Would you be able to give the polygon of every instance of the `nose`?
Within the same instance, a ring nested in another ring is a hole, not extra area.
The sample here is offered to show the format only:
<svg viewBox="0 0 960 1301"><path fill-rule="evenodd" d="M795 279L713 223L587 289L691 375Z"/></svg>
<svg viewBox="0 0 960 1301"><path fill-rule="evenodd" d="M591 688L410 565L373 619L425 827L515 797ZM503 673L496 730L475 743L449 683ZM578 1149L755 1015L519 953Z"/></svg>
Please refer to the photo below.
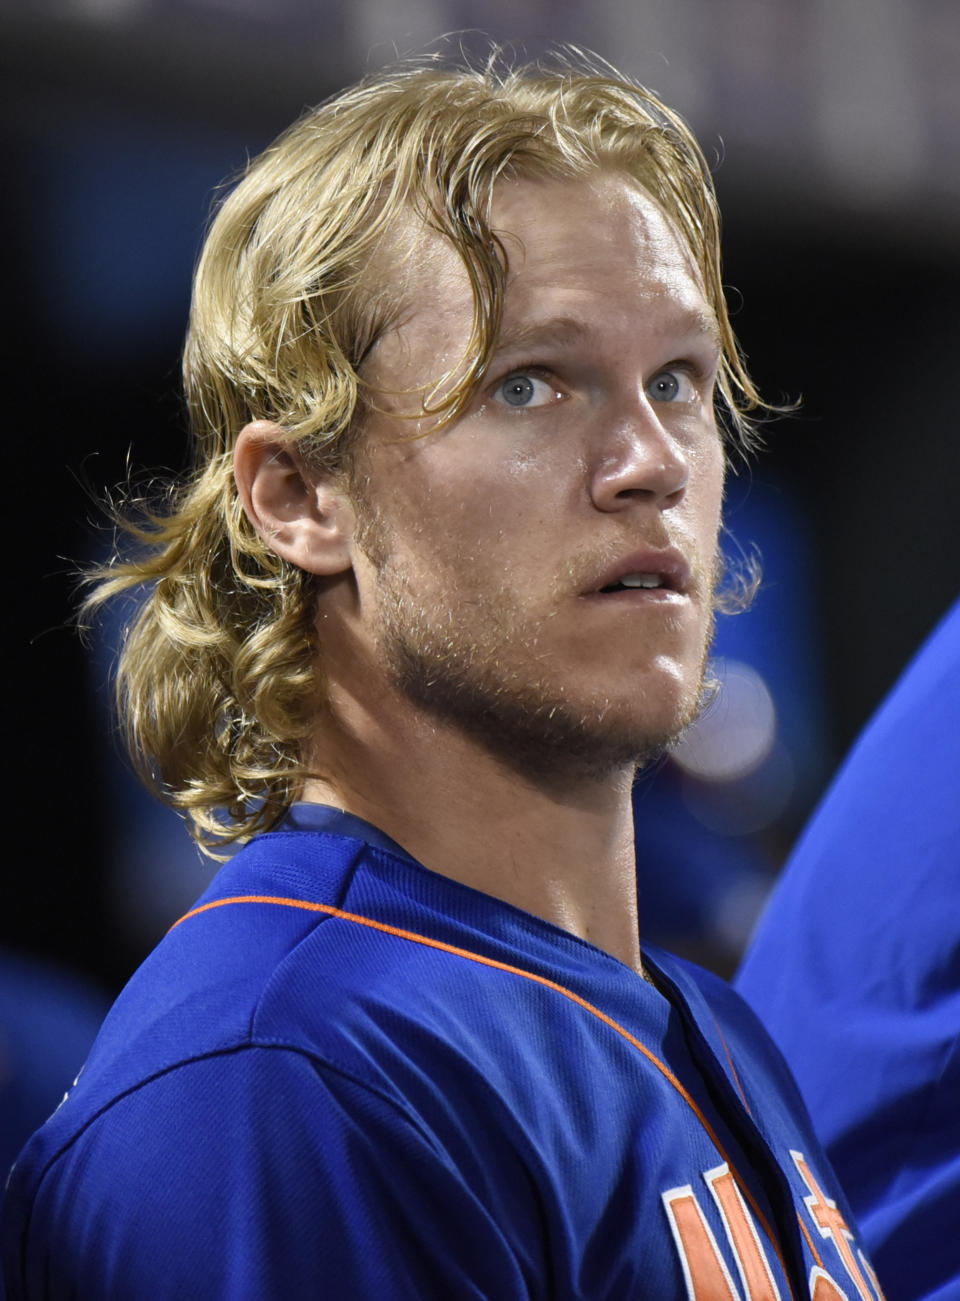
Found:
<svg viewBox="0 0 960 1301"><path fill-rule="evenodd" d="M631 398L628 408L622 408L616 415L612 430L609 423L591 477L591 498L596 508L605 511L617 511L638 500L649 501L663 511L680 503L686 490L690 474L688 454L660 418L655 405L643 391Z"/></svg>

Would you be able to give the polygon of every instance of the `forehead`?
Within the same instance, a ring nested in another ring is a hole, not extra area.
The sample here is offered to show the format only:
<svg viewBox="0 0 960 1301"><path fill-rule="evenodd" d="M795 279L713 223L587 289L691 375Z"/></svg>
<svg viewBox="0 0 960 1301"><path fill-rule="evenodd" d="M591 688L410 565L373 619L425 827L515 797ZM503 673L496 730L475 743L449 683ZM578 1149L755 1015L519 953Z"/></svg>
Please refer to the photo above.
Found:
<svg viewBox="0 0 960 1301"><path fill-rule="evenodd" d="M588 334L609 339L695 333L718 338L716 316L703 291L700 270L658 206L637 182L620 174L598 173L584 180L501 180L494 192L489 222L506 255L508 270L503 317L496 350L519 348L547 333L571 343ZM394 281L399 307L394 324L376 344L368 379L381 389L442 384L468 362L475 317L474 294L464 262L448 239L417 221L406 222L383 273Z"/></svg>
<svg viewBox="0 0 960 1301"><path fill-rule="evenodd" d="M502 342L507 342L545 314L575 321L578 306L588 314L602 305L604 319L613 328L621 317L623 327L659 330L698 328L717 335L716 316L703 294L701 271L657 204L636 181L622 175L601 173L582 181L515 182L502 185L495 194L491 221L507 252L510 268Z"/></svg>

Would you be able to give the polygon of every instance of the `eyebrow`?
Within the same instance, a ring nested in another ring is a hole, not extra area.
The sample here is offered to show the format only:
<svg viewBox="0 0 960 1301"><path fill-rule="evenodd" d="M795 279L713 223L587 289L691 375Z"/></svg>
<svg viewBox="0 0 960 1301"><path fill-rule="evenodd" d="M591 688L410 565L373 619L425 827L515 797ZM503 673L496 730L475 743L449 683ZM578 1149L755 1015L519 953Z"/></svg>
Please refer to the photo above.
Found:
<svg viewBox="0 0 960 1301"><path fill-rule="evenodd" d="M589 336L591 330L577 317L561 316L540 321L534 320L503 329L497 341L497 352L504 352L522 348L533 344L564 347L579 343ZM675 319L670 325L670 332L682 337L695 336L705 337L722 352L722 339L719 324L714 313L701 310L680 308Z"/></svg>
<svg viewBox="0 0 960 1301"><path fill-rule="evenodd" d="M681 324L681 332L685 335L697 335L705 337L715 344L718 350L722 350L723 344L719 322L714 312L698 310L691 311L683 310ZM682 328L684 323L688 326L686 330Z"/></svg>
<svg viewBox="0 0 960 1301"><path fill-rule="evenodd" d="M583 341L589 332L586 326L577 318L563 316L541 321L535 320L502 330L497 340L497 351L505 351L524 347L534 343L558 346L566 346Z"/></svg>

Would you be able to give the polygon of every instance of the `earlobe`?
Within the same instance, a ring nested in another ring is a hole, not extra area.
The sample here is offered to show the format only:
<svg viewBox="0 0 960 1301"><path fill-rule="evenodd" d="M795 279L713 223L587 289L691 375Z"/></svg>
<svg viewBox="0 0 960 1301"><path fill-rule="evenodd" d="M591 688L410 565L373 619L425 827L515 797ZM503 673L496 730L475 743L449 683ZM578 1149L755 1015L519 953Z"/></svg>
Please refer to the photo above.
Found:
<svg viewBox="0 0 960 1301"><path fill-rule="evenodd" d="M237 489L248 518L267 545L280 556L307 572L323 575L342 573L351 567L351 546L355 524L354 508L338 480L311 471L294 445L279 426L269 421L257 421L245 426L238 436L234 454L234 473Z"/></svg>

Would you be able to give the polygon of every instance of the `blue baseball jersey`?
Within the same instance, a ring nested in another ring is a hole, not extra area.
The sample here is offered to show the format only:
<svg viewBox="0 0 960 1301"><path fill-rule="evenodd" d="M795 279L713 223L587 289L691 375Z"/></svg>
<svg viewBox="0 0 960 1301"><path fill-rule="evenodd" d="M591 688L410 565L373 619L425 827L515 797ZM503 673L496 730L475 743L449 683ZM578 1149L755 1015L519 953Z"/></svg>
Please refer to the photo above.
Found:
<svg viewBox="0 0 960 1301"><path fill-rule="evenodd" d="M856 1214L891 1301L956 1301L960 1296L960 728L960 602L944 619L859 740L793 853L738 976L738 987L764 1020L786 1055Z"/></svg>
<svg viewBox="0 0 960 1301"><path fill-rule="evenodd" d="M376 832L327 812L322 830L286 829L257 838L224 867L196 907L175 926L121 993L78 1080L54 1116L31 1140L11 1174L3 1215L3 1259L10 1301L75 1298L317 1298L652 1299L874 1301L882 1295L788 1070L750 1010L720 980L666 955L647 953L652 981L546 921L427 870Z"/></svg>

